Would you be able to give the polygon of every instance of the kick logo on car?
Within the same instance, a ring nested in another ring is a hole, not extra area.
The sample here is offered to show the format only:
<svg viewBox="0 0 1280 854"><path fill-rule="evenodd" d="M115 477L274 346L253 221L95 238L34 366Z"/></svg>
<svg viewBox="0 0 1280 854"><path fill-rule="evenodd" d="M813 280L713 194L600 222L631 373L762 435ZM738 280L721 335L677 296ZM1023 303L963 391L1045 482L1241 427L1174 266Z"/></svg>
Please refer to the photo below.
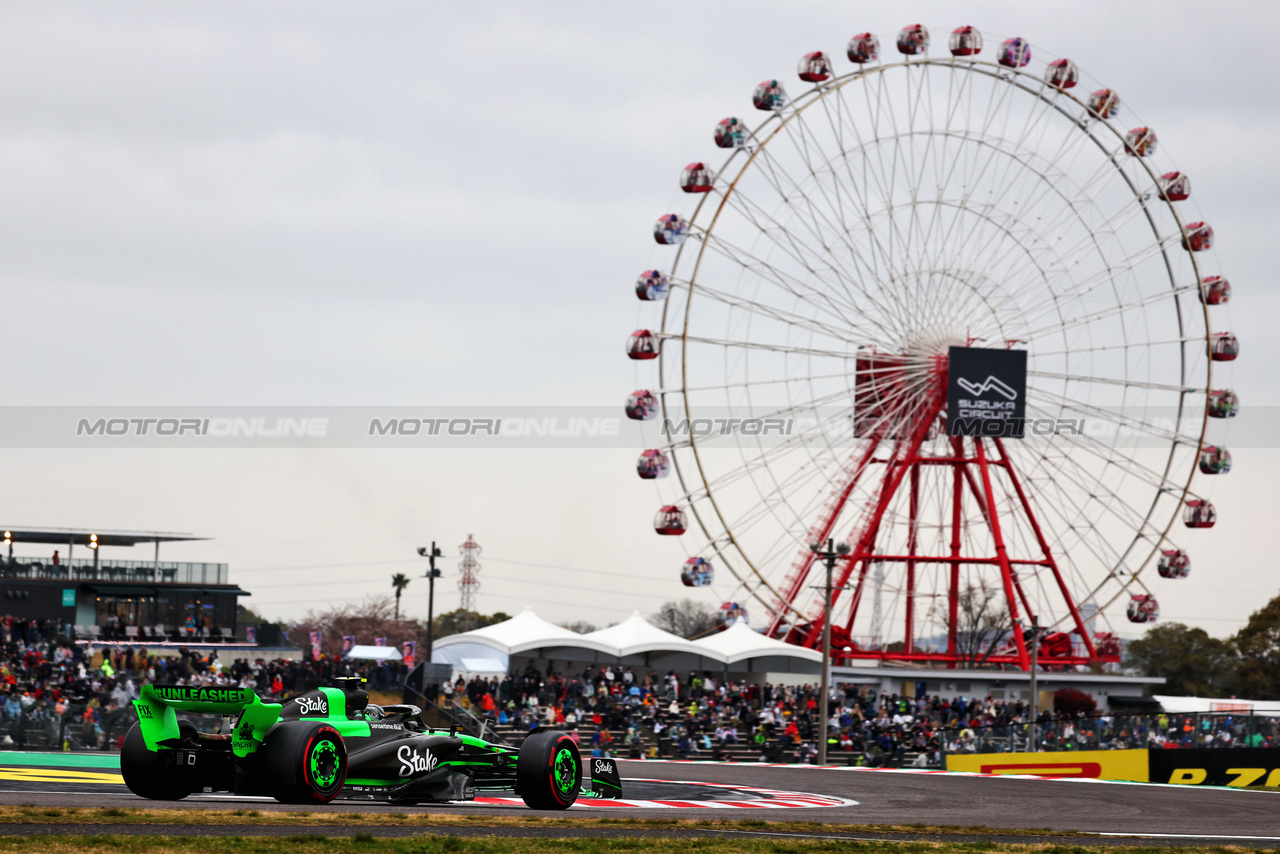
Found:
<svg viewBox="0 0 1280 854"><path fill-rule="evenodd" d="M416 773L428 773L436 767L437 759L430 751L425 750L420 755L411 745L402 745L397 752L397 757L401 765L399 776L404 777L412 776Z"/></svg>

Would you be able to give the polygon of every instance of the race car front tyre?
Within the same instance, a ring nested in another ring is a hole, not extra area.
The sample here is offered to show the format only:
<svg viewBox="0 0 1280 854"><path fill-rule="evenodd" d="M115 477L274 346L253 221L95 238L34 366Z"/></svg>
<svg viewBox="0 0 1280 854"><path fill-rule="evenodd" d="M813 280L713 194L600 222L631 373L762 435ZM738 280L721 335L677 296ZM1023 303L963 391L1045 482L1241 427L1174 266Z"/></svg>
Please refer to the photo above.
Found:
<svg viewBox="0 0 1280 854"><path fill-rule="evenodd" d="M173 750L153 751L147 748L138 723L134 723L126 734L121 748L120 767L125 784L136 795L153 800L181 800L190 794L181 770L170 761L174 754ZM178 723L184 736L195 732L195 727L190 722L183 720Z"/></svg>
<svg viewBox="0 0 1280 854"><path fill-rule="evenodd" d="M286 722L277 725L268 733L261 750L260 768L267 777L267 790L282 804L322 804L330 802L340 792L348 773L348 758L343 738L333 726L319 722Z"/></svg>
<svg viewBox="0 0 1280 854"><path fill-rule="evenodd" d="M580 793L582 781L582 762L578 746L568 734L555 731L540 731L528 736L520 748L517 763L517 791L530 808L544 810L563 810L573 805Z"/></svg>

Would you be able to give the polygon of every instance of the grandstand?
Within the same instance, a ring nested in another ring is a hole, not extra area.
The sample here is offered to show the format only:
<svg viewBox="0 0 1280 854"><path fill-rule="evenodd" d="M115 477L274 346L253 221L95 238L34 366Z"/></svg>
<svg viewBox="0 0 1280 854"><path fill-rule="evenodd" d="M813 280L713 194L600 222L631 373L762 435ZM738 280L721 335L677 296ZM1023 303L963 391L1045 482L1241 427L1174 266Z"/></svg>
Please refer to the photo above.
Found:
<svg viewBox="0 0 1280 854"><path fill-rule="evenodd" d="M114 531L68 528L9 528L3 530L6 553L0 560L0 587L3 597L0 612L18 620L46 620L70 629L78 638L154 644L170 642L232 642L238 634L237 605L239 597L251 594L228 581L228 566L224 563L170 562L160 560L161 543L200 541L208 538L178 533ZM103 560L102 549L129 548L149 544L153 546L151 560ZM34 556L37 546L44 556ZM75 557L78 550L87 557Z"/></svg>

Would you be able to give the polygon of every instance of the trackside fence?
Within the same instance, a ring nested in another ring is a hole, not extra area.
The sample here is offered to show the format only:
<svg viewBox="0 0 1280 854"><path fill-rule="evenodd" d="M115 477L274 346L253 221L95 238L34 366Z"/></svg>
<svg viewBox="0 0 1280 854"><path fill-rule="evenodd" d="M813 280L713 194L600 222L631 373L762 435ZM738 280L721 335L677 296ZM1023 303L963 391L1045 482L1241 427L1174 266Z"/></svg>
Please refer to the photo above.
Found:
<svg viewBox="0 0 1280 854"><path fill-rule="evenodd" d="M1059 717L1045 716L1037 726L1033 745L1030 724L995 722L956 726L939 730L942 750L947 753L981 753L1133 749L1280 747L1280 718L1236 712L1213 712L1193 714L1101 714L1089 716Z"/></svg>

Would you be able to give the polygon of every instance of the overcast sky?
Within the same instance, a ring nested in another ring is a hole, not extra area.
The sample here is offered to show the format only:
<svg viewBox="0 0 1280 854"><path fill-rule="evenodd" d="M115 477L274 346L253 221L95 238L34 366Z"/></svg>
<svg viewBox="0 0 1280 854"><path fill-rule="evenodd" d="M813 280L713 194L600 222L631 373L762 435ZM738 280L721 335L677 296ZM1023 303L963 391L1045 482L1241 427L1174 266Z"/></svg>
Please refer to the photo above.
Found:
<svg viewBox="0 0 1280 854"><path fill-rule="evenodd" d="M869 29L885 39L917 19L934 29L935 45L964 23L1066 56L1122 93L1128 114L1159 130L1161 146L1194 181L1194 204L1217 233L1217 261L1236 288L1229 318L1243 345L1232 379L1246 409L1280 404L1276 233L1280 233L1280 97L1274 66L1280 7L1273 3L971 2L960 20L954 3L496 3L0 4L0 284L4 293L5 396L9 405L234 405L535 404L620 406L636 377L621 348L639 313L630 283L659 257L648 230L656 216L684 205L675 182L682 164L716 157L710 129L722 116L750 114L750 90L763 77L793 78L797 57L818 48L841 55L850 34ZM479 609L515 611L527 603L552 620L615 621L686 593L677 580L684 549L651 533L657 493L634 476L635 450L66 450L10 450L4 474L4 524L186 531L214 539L166 549L166 558L224 561L261 613L274 619L388 590L391 573L422 571L413 549L436 538L450 555L470 532L485 546ZM1211 491L1222 521L1199 545L1189 581L1155 583L1165 615L1225 635L1280 589L1275 526L1280 453L1276 447L1234 447L1236 468ZM454 559L447 560L436 610L456 607ZM418 579L406 591L405 611L425 616L426 584Z"/></svg>

